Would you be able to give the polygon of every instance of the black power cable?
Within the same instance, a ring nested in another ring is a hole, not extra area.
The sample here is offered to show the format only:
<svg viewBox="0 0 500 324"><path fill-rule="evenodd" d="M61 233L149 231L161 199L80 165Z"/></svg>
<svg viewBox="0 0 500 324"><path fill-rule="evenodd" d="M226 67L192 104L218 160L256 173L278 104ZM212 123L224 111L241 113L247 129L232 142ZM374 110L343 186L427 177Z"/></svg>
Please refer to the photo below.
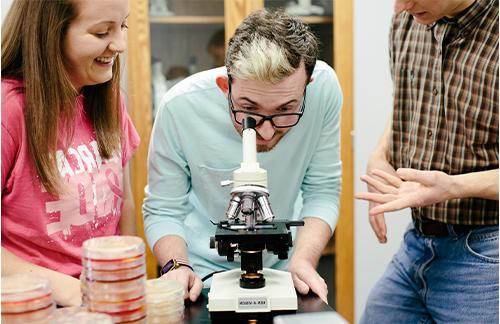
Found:
<svg viewBox="0 0 500 324"><path fill-rule="evenodd" d="M226 271L227 270L217 270L219 271L215 271L205 276L201 279L202 281L203 282L212 277L214 274Z"/></svg>

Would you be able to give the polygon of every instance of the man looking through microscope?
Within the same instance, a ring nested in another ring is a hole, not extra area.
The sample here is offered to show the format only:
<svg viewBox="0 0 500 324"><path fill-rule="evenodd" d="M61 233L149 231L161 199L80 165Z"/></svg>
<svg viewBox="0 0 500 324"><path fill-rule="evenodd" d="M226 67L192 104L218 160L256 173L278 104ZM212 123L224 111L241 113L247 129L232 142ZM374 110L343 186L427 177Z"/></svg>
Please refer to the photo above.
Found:
<svg viewBox="0 0 500 324"><path fill-rule="evenodd" d="M230 189L220 187L220 182L231 178L241 161L242 140L241 135L243 118L251 115L256 121L258 160L262 168L267 170L271 205L278 219L303 219L306 225L298 229L294 242L294 250L289 260L279 260L275 255L265 255L263 262L266 267L290 271L296 289L303 294L313 291L326 302L328 290L325 282L316 271L318 260L334 229L338 218L338 200L341 178L341 167L339 147L340 112L342 101L342 95L334 70L323 62L318 61L318 40L303 22L284 13L262 10L250 14L237 29L229 44L226 56L226 66L199 73L184 80L169 91L164 97L154 124L149 153L149 177L143 209L146 235L157 259L162 266L177 259L183 265L163 275L184 283L186 290L185 298L197 300L203 285L199 278L215 271L239 267L239 262L229 263L214 250L209 249L209 241L216 228L211 222L218 222L223 218L228 202Z"/></svg>

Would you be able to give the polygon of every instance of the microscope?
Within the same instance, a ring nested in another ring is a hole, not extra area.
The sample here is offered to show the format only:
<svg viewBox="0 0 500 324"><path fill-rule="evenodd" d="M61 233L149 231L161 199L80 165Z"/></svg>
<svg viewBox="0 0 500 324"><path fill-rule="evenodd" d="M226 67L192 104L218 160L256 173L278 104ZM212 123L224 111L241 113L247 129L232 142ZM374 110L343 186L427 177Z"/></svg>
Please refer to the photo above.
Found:
<svg viewBox="0 0 500 324"><path fill-rule="evenodd" d="M255 129L256 123L253 118L248 117L243 120L243 160L239 169L233 171L233 181L222 181L221 186L233 185L225 220L218 223L215 235L210 240L210 247L217 249L219 255L227 257L228 262L233 262L235 254L239 254L241 258L241 269L235 269L214 274L208 296L208 308L212 317L223 314L246 313L282 313L293 312L297 310L297 297L290 272L263 268L262 252L265 250L276 255L280 260L288 258L288 251L292 244L291 226L304 226L304 221L275 220L269 201L269 192L267 188L267 171L261 168L256 158L256 134Z"/></svg>

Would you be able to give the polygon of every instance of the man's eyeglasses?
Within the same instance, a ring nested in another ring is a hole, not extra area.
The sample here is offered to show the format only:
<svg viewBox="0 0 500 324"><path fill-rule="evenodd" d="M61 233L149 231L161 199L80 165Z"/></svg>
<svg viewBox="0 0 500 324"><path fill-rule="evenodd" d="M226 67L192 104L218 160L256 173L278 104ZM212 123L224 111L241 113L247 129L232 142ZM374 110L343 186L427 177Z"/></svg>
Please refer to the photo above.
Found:
<svg viewBox="0 0 500 324"><path fill-rule="evenodd" d="M238 124L242 125L243 120L247 117L251 117L255 119L256 123L256 127L260 126L268 119L275 128L288 128L296 125L299 121L303 114L305 110L306 90L306 86L304 89L302 104L300 111L292 113L286 113L270 115L264 115L243 110L236 110L233 105L231 93L231 81L229 76L228 85L228 100L230 108L235 120Z"/></svg>

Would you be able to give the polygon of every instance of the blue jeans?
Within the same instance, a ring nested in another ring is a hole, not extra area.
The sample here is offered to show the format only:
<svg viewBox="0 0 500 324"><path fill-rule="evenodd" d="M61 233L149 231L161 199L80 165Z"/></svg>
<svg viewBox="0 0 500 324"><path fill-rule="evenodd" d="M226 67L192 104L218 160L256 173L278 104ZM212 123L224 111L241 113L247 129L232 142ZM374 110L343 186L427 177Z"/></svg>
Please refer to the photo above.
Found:
<svg viewBox="0 0 500 324"><path fill-rule="evenodd" d="M450 235L446 237L430 237L419 234L411 223L406 232L401 247L388 266L384 274L371 291L360 323L486 323L499 323L499 277L498 226L489 226L476 229L461 235L456 235L449 226Z"/></svg>

